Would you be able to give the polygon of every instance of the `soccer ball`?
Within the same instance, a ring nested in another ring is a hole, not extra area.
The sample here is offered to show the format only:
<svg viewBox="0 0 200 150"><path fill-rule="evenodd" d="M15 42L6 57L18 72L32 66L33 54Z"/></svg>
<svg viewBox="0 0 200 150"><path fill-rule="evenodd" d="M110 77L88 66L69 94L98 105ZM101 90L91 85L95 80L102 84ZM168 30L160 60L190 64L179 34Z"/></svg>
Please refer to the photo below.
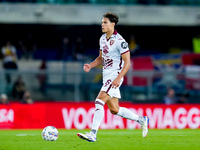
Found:
<svg viewBox="0 0 200 150"><path fill-rule="evenodd" d="M42 132L42 138L47 141L53 141L57 140L58 136L58 134L59 134L57 129L54 127L52 126L48 126L44 128Z"/></svg>

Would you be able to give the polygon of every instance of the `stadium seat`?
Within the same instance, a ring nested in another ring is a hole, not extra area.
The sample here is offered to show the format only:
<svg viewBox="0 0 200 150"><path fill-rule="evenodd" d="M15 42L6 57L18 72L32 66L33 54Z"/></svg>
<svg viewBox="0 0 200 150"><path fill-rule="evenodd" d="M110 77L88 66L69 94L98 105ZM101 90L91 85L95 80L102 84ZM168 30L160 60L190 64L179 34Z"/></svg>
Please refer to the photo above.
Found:
<svg viewBox="0 0 200 150"><path fill-rule="evenodd" d="M186 54L182 56L182 61L183 65L195 65L196 62L197 64L199 59L200 61L200 54Z"/></svg>
<svg viewBox="0 0 200 150"><path fill-rule="evenodd" d="M135 95L139 94L146 95L147 97L148 90L147 85L148 87L148 77L146 76L137 76L136 74L130 75L128 72L127 74L124 78L123 86L126 86L126 90L130 93L127 97L127 99L132 100L132 95L137 94ZM133 58L131 59L132 67L131 69L130 67L130 71L134 72L133 73L137 71L144 71L145 75L146 74L150 71L153 71L154 68L151 57L150 56L146 56L144 57L139 57Z"/></svg>
<svg viewBox="0 0 200 150"><path fill-rule="evenodd" d="M132 70L133 68L133 71L146 71L144 72L152 71L154 69L153 64L151 59L152 58L148 56L146 57L140 57L132 59L133 66ZM138 86L147 86L147 79L146 77L134 76L133 79L133 85Z"/></svg>

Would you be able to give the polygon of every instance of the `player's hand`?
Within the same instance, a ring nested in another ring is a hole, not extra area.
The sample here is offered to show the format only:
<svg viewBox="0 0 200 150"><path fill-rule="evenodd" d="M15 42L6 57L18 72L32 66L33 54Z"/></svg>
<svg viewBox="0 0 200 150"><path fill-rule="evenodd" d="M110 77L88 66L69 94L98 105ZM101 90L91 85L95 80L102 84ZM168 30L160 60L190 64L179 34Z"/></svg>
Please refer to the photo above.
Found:
<svg viewBox="0 0 200 150"><path fill-rule="evenodd" d="M91 68L90 64L84 64L83 68L85 72L89 72Z"/></svg>
<svg viewBox="0 0 200 150"><path fill-rule="evenodd" d="M117 89L115 88L119 87L120 83L120 79L119 78L115 78L117 79L113 80L112 84L112 88L113 88Z"/></svg>

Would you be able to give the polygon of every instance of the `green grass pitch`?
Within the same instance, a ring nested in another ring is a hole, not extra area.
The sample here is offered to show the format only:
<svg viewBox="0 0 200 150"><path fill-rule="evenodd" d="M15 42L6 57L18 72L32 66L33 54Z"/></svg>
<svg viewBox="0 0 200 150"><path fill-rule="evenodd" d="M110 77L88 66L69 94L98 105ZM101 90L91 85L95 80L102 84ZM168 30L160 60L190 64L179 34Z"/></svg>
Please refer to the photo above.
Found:
<svg viewBox="0 0 200 150"><path fill-rule="evenodd" d="M42 130L0 130L0 150L140 150L144 149L149 150L196 150L200 149L200 129L194 129L196 130L188 129L181 130L173 129L169 129L157 130L159 129L152 130L150 129L147 137L143 138L141 133L142 131L138 129L136 130L99 130L97 142L88 142L79 138L76 134L79 132L84 133L90 130L59 130L59 136L57 141L44 141L41 136Z"/></svg>

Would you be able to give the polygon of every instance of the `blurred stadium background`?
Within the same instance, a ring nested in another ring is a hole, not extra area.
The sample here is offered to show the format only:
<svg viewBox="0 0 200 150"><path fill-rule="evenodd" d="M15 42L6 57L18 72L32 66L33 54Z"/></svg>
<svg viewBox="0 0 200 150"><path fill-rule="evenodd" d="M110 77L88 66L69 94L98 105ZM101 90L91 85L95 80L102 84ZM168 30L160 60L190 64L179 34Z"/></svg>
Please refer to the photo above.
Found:
<svg viewBox="0 0 200 150"><path fill-rule="evenodd" d="M93 101L99 91L101 84L100 71L93 70L90 74L85 74L82 69L83 62L89 62L97 56L99 51L98 42L101 35L100 25L102 14L108 11L116 12L120 17L120 22L117 28L118 32L122 34L131 47L129 48L136 50L132 54L133 61L132 69L126 76L124 84L121 88L123 100L138 103L142 102L163 103L163 98L166 94L167 88L173 87L178 95L188 93L187 99L189 103L199 102L200 96L200 61L199 46L192 41L200 35L200 0L22 0L1 0L0 7L0 25L1 37L0 44L2 48L8 40L16 47L17 51L18 61L17 59L18 70L11 73L11 81L8 86L5 81L5 70L1 67L0 79L1 83L0 89L1 93L6 92L12 101L16 100L12 96L12 87L17 76L21 75L34 101L42 101L46 100L51 101ZM66 36L69 41L72 58L68 59L68 54L62 54L63 44L63 40ZM44 60L46 68L41 71L40 66ZM81 45L76 43L77 39L82 39ZM45 81L40 82L40 78ZM43 73L43 76L38 74ZM61 55L67 55L62 57Z"/></svg>
<svg viewBox="0 0 200 150"><path fill-rule="evenodd" d="M168 88L173 88L178 99L183 96L185 100L180 103L200 103L200 0L0 0L0 46L2 47L9 41L16 47L17 53L17 63L18 69L3 69L3 54L1 54L0 75L0 93L6 93L10 102L17 102L20 100L13 96L13 85L20 75L26 86L26 90L29 91L34 102L54 101L73 102L77 102L94 101L101 87L101 68L94 68L91 72L86 74L82 68L83 64L91 61L95 59L99 52L99 39L102 33L100 26L102 15L108 11L114 12L118 14L120 18L120 22L116 29L126 40L129 44L131 52L131 58L132 66L126 76L122 88L121 86L122 101L142 104L147 103L157 104L158 103L163 104ZM7 75L11 77L7 81Z"/></svg>

